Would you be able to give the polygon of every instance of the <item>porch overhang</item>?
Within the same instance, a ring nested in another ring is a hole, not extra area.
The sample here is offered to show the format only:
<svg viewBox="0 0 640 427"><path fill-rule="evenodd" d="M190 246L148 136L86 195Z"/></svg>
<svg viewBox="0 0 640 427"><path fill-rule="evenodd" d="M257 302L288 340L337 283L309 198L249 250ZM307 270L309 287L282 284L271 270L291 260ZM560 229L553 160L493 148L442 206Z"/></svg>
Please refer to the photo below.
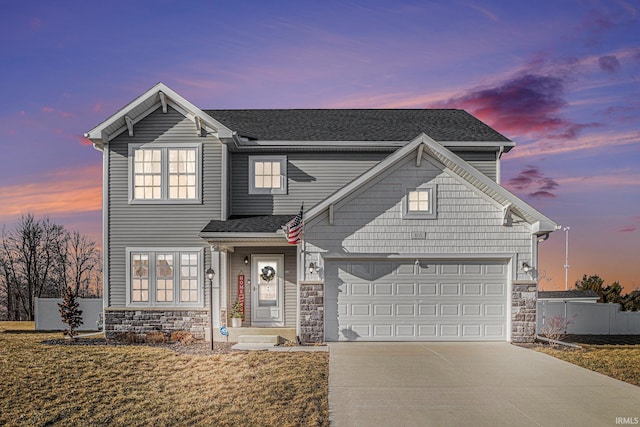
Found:
<svg viewBox="0 0 640 427"><path fill-rule="evenodd" d="M284 232L270 233L231 233L217 232L215 233L199 233L201 238L211 245L231 247L240 246L254 246L258 245L281 246L285 246L289 245L286 239Z"/></svg>
<svg viewBox="0 0 640 427"><path fill-rule="evenodd" d="M288 245L284 228L295 215L263 215L259 216L239 217L229 219L225 221L219 220L211 220L204 229L200 232L199 236L210 244L232 247L237 246L252 246L266 244L273 246L284 246Z"/></svg>

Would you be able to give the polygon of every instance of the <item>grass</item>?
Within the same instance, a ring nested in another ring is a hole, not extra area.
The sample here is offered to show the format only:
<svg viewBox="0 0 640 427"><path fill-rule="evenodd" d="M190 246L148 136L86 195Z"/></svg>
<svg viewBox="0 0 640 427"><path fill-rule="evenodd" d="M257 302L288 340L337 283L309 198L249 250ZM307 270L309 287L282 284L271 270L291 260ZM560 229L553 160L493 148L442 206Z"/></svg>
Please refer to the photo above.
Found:
<svg viewBox="0 0 640 427"><path fill-rule="evenodd" d="M167 349L139 346L60 346L40 344L42 340L61 337L62 333L2 333L6 330L33 329L33 323L26 325L22 322L0 322L0 425L15 426L53 425L166 426L176 425L267 426L328 426L328 353L284 352L242 352L207 356L179 355Z"/></svg>
<svg viewBox="0 0 640 427"><path fill-rule="evenodd" d="M554 348L547 346L537 346L536 350L550 355L557 358L628 383L640 386L640 345L626 346L604 345L585 345L580 349L566 349Z"/></svg>

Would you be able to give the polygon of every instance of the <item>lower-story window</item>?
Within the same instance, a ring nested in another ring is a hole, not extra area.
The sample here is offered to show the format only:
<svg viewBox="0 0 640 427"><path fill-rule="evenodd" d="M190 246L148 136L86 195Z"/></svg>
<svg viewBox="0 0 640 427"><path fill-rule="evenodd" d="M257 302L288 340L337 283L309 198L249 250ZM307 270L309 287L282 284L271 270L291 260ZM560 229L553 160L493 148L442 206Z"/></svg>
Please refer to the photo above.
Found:
<svg viewBox="0 0 640 427"><path fill-rule="evenodd" d="M203 249L199 248L127 248L127 304L134 306L201 306L203 299Z"/></svg>

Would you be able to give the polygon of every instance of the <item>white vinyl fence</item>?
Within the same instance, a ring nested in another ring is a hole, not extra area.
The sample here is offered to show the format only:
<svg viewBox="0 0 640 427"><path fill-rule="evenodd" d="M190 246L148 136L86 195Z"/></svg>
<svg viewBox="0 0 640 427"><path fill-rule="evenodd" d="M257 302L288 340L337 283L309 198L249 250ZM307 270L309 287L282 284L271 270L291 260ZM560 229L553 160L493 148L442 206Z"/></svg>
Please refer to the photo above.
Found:
<svg viewBox="0 0 640 427"><path fill-rule="evenodd" d="M538 301L537 310L537 329L539 334L546 323L554 316L560 316L573 321L567 328L566 334L596 335L611 335L640 334L640 312L626 312L620 311L620 305L613 303L596 303L553 301Z"/></svg>
<svg viewBox="0 0 640 427"><path fill-rule="evenodd" d="M35 330L58 331L66 330L67 326L61 319L58 303L62 303L63 299L59 298L35 298ZM82 312L82 316L83 324L77 329L80 331L93 331L98 330L98 323L102 314L103 308L103 300L100 298L78 298L79 308Z"/></svg>

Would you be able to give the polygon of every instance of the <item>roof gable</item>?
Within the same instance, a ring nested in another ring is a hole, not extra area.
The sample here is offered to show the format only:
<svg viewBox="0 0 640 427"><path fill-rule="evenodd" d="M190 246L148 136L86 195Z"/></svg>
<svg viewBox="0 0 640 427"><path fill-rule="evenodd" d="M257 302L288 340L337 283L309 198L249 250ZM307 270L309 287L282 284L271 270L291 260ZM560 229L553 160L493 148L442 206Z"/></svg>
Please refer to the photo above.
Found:
<svg viewBox="0 0 640 427"><path fill-rule="evenodd" d="M160 107L166 113L169 105L194 122L200 131L212 131L219 137L231 137L233 132L161 82L154 86L119 110L97 126L83 135L93 142L95 147L100 148L123 132L128 131L132 134L136 123L142 120Z"/></svg>
<svg viewBox="0 0 640 427"><path fill-rule="evenodd" d="M378 177L410 155L416 155L418 163L422 156L429 155L442 164L455 175L459 176L464 183L492 200L495 204L516 214L532 225L532 232L537 235L555 231L557 226L554 222L486 176L455 154L425 134L421 134L408 144L396 151L381 162L309 210L305 216L307 221L317 216L332 205L346 197L373 179Z"/></svg>

